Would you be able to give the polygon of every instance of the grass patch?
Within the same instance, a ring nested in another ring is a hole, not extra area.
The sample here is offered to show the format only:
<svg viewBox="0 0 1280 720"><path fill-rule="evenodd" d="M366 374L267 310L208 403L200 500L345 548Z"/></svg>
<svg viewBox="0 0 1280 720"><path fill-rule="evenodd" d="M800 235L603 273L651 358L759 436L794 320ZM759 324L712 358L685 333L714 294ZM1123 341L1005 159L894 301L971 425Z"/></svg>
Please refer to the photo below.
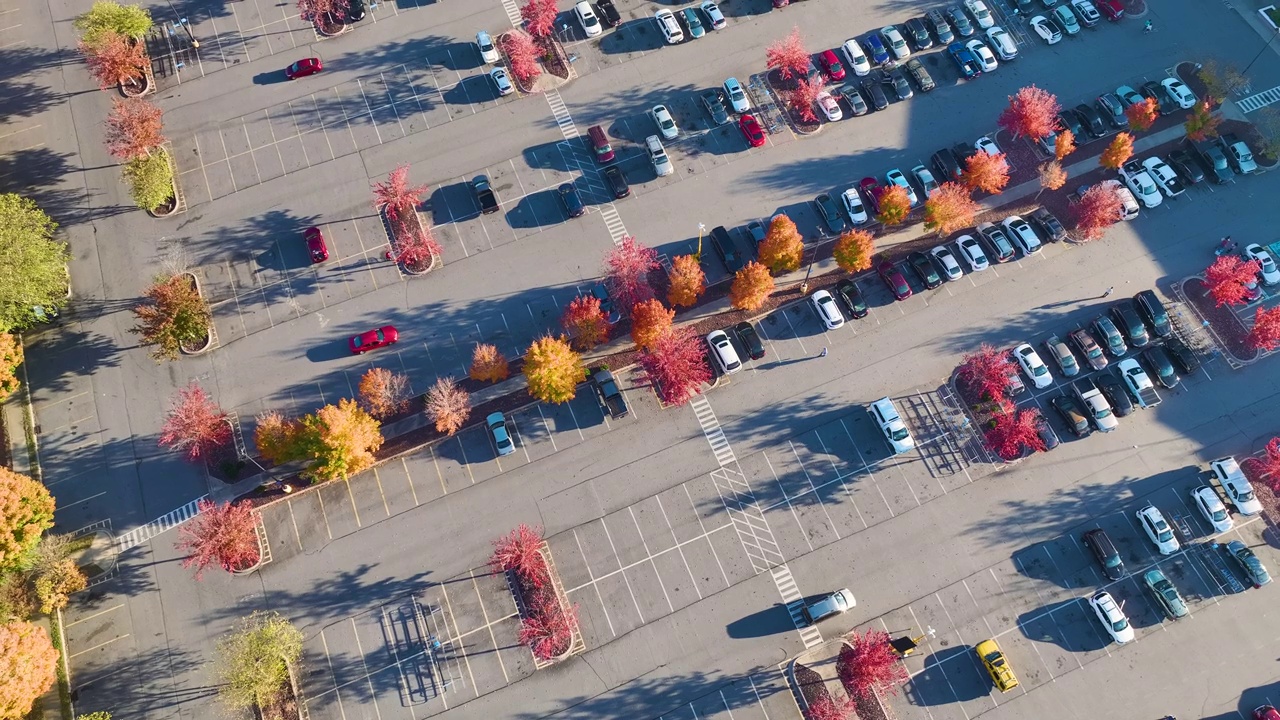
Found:
<svg viewBox="0 0 1280 720"><path fill-rule="evenodd" d="M69 679L66 674L65 651L61 631L60 612L50 617L50 626L51 642L59 654L59 661L56 666L59 697L61 712L64 720L73 720L72 708L69 685Z"/></svg>
<svg viewBox="0 0 1280 720"><path fill-rule="evenodd" d="M1264 11L1274 26L1280 27L1280 10L1273 7Z"/></svg>
<svg viewBox="0 0 1280 720"><path fill-rule="evenodd" d="M89 548L92 544L96 536L96 533L90 533L71 540L66 547L66 552L70 554L83 551Z"/></svg>

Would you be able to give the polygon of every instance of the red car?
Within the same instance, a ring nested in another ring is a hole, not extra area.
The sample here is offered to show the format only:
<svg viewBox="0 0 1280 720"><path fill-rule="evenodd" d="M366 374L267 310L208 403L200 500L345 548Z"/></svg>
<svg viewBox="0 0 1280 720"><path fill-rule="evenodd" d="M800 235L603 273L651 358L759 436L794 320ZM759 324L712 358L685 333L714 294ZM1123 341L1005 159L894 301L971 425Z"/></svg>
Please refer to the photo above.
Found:
<svg viewBox="0 0 1280 720"><path fill-rule="evenodd" d="M902 301L912 296L913 292L905 277L893 263L887 260L880 263L877 269L879 275L894 295L897 300Z"/></svg>
<svg viewBox="0 0 1280 720"><path fill-rule="evenodd" d="M1120 0L1098 0L1096 7L1104 17L1111 21L1118 21L1124 17L1124 10Z"/></svg>
<svg viewBox="0 0 1280 720"><path fill-rule="evenodd" d="M314 227L307 229L304 233L304 237L313 265L326 261L329 257L329 255L325 241L321 231L318 227Z"/></svg>
<svg viewBox="0 0 1280 720"><path fill-rule="evenodd" d="M285 74L287 79L291 80L312 75L323 71L323 64L320 58L313 58L300 60L285 68Z"/></svg>
<svg viewBox="0 0 1280 720"><path fill-rule="evenodd" d="M843 80L846 76L846 72L833 50L826 50L819 55L819 61L824 72L830 80L836 81Z"/></svg>
<svg viewBox="0 0 1280 720"><path fill-rule="evenodd" d="M772 0L772 4L774 8L780 8L788 6L790 0Z"/></svg>
<svg viewBox="0 0 1280 720"><path fill-rule="evenodd" d="M1280 712L1274 707L1270 705L1265 705L1257 707L1253 712L1253 718L1256 720L1280 720Z"/></svg>
<svg viewBox="0 0 1280 720"><path fill-rule="evenodd" d="M739 125L741 132L751 147L762 147L766 141L765 134L759 123L754 116L748 113L745 113L740 116Z"/></svg>
<svg viewBox="0 0 1280 720"><path fill-rule="evenodd" d="M372 330L349 338L349 348L353 354L362 354L371 350L398 343L398 330L393 326L385 326L376 330Z"/></svg>
<svg viewBox="0 0 1280 720"><path fill-rule="evenodd" d="M879 214L879 198L882 188L878 181L873 177L865 177L859 182L859 187L866 201L872 208L875 213Z"/></svg>

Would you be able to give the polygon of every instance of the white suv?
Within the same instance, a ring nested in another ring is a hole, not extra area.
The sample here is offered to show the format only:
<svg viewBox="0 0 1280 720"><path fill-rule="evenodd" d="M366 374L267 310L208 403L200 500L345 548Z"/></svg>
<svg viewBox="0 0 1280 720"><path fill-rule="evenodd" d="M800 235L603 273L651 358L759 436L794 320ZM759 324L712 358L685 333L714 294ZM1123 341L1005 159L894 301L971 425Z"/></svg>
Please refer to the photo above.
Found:
<svg viewBox="0 0 1280 720"><path fill-rule="evenodd" d="M646 138L645 142L648 153L658 176L666 176L672 174L674 170L673 166L659 138L655 135L651 135Z"/></svg>
<svg viewBox="0 0 1280 720"><path fill-rule="evenodd" d="M713 360L723 374L733 374L741 370L742 364L731 341L726 333L720 330L716 330L706 335L706 340L711 349Z"/></svg>
<svg viewBox="0 0 1280 720"><path fill-rule="evenodd" d="M1210 463L1211 472L1219 482L1228 498L1240 513L1246 515L1256 515L1262 511L1262 504L1256 497L1250 483L1241 470L1236 460L1229 456L1215 460Z"/></svg>
<svg viewBox="0 0 1280 720"><path fill-rule="evenodd" d="M1101 591L1089 597L1089 603L1108 634L1117 644L1122 644L1132 641L1135 636L1134 631L1126 616L1109 592Z"/></svg>
<svg viewBox="0 0 1280 720"><path fill-rule="evenodd" d="M584 31L587 37L594 37L599 36L602 32L602 27L600 22L590 4L587 0L582 0L575 5L574 12Z"/></svg>
<svg viewBox="0 0 1280 720"><path fill-rule="evenodd" d="M671 140L677 138L679 130L670 112L666 106L660 104L653 107L649 112L650 116L658 127L664 139Z"/></svg>
<svg viewBox="0 0 1280 720"><path fill-rule="evenodd" d="M1172 555L1180 549L1180 544L1171 527L1166 521L1160 510L1153 505L1147 505L1136 513L1138 520L1150 540L1157 548L1161 555Z"/></svg>
<svg viewBox="0 0 1280 720"><path fill-rule="evenodd" d="M909 451L915 446L914 440L889 397L884 397L870 404L870 412L880 428L893 452L899 454Z"/></svg>
<svg viewBox="0 0 1280 720"><path fill-rule="evenodd" d="M844 325L845 320L832 295L827 290L817 290L811 296L811 300L818 314L826 329L836 329Z"/></svg>
<svg viewBox="0 0 1280 720"><path fill-rule="evenodd" d="M1014 355L1017 361L1037 389L1043 389L1052 384L1053 378L1047 366L1039 356L1032 346L1026 343L1022 343L1014 348Z"/></svg>
<svg viewBox="0 0 1280 720"><path fill-rule="evenodd" d="M661 9L656 12L655 17L668 44L676 44L684 41L684 37L683 32L673 12L668 9Z"/></svg>
<svg viewBox="0 0 1280 720"><path fill-rule="evenodd" d="M1009 235L1020 248L1025 255L1030 255L1041 250L1042 246L1041 242L1030 225L1020 216L1014 215L1004 219L1001 223Z"/></svg>

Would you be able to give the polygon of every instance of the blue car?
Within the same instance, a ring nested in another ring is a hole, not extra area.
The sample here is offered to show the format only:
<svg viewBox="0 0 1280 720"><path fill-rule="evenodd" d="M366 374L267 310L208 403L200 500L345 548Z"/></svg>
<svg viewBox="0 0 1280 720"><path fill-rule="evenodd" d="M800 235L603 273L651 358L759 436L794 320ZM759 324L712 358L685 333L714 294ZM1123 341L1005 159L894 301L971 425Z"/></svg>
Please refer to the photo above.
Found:
<svg viewBox="0 0 1280 720"><path fill-rule="evenodd" d="M955 42L948 46L948 52L959 68L963 76L967 79L974 79L982 74L981 66L977 59L969 49L959 42Z"/></svg>
<svg viewBox="0 0 1280 720"><path fill-rule="evenodd" d="M871 58L873 63L878 65L887 62L890 57L889 53L878 34L870 34L864 42L868 54Z"/></svg>

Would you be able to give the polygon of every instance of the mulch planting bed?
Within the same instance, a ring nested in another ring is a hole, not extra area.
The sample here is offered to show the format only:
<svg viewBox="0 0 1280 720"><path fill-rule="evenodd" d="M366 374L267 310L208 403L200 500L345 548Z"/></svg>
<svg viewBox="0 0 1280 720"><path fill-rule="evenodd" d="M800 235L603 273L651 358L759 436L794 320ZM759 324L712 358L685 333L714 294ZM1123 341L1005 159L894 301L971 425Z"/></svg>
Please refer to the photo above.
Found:
<svg viewBox="0 0 1280 720"><path fill-rule="evenodd" d="M820 674L797 661L793 667L794 677L799 690L804 699L807 706L812 706L821 699L830 697L829 692Z"/></svg>
<svg viewBox="0 0 1280 720"><path fill-rule="evenodd" d="M1206 283L1199 278L1193 278L1183 283L1182 288L1183 294L1201 317L1210 323L1210 327L1221 342L1225 345L1224 349L1240 361L1247 362L1257 358L1258 350L1250 347L1248 341L1248 332L1233 311L1227 306L1219 307L1209 295Z"/></svg>

